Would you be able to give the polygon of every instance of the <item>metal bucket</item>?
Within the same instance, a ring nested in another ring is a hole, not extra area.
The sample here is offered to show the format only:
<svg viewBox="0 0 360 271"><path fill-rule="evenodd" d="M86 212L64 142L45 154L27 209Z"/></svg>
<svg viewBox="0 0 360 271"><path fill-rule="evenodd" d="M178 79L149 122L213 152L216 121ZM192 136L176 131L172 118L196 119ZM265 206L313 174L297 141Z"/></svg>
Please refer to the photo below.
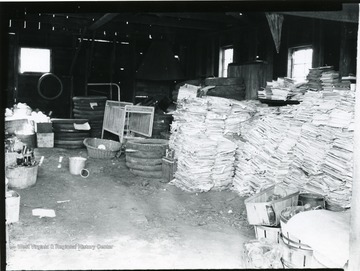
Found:
<svg viewBox="0 0 360 271"><path fill-rule="evenodd" d="M36 165L28 166L10 166L6 167L6 177L8 178L9 182L8 186L12 188L23 189L29 187L35 184L37 179L38 167L38 163L34 164Z"/></svg>
<svg viewBox="0 0 360 271"><path fill-rule="evenodd" d="M70 157L69 160L69 170L71 174L76 175L80 175L82 170L85 168L85 164L87 159L83 157Z"/></svg>

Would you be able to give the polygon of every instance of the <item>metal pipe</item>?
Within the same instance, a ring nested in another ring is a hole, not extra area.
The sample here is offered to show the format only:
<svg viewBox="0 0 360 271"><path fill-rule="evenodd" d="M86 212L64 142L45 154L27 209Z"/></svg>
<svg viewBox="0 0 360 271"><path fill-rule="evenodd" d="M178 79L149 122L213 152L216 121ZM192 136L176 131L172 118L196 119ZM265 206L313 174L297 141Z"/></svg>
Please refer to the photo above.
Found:
<svg viewBox="0 0 360 271"><path fill-rule="evenodd" d="M89 83L86 85L91 86L115 86L117 87L118 95L118 101L120 101L120 86L118 84L114 83ZM112 93L110 88L110 99L112 99Z"/></svg>

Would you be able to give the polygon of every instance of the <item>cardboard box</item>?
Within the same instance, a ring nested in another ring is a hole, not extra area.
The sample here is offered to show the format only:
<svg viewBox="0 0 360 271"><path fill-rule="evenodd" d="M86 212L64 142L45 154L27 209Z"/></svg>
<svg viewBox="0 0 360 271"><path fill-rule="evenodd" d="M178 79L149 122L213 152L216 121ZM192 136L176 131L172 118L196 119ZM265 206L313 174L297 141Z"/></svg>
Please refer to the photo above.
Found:
<svg viewBox="0 0 360 271"><path fill-rule="evenodd" d="M37 147L40 148L53 148L54 146L54 133L50 132L52 133L37 133Z"/></svg>

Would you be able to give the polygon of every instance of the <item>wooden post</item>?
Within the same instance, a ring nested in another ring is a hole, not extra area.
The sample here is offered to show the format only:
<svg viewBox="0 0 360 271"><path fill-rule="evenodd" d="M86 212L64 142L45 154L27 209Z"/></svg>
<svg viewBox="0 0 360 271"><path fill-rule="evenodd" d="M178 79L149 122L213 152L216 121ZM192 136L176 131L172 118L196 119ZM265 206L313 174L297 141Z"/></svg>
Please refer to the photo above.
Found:
<svg viewBox="0 0 360 271"><path fill-rule="evenodd" d="M19 68L19 60L20 56L19 47L20 49L19 42L20 29L17 25L16 27L16 35L14 49L14 57L13 55L14 63L13 69L14 75L14 84L13 99L13 103L17 103L18 102L17 97L18 99L18 92Z"/></svg>
<svg viewBox="0 0 360 271"><path fill-rule="evenodd" d="M356 89L355 112L355 118L354 125L355 123L354 138L353 142L354 168L352 190L351 212L350 231L349 263L349 271L355 271L360 270L360 80L357 80ZM358 29L357 44L357 71L356 77L360 79L360 29Z"/></svg>

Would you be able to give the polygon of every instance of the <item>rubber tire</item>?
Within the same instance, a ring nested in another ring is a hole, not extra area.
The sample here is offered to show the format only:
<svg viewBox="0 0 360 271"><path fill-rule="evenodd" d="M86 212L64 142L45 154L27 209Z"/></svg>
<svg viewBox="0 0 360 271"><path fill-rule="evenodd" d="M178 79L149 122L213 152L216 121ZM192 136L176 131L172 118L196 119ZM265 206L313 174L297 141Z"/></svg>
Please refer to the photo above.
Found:
<svg viewBox="0 0 360 271"><path fill-rule="evenodd" d="M130 155L126 155L126 162L132 163L133 164L137 164L147 166L162 165L162 158L154 158L156 159L150 158L151 159L141 158L133 157Z"/></svg>
<svg viewBox="0 0 360 271"><path fill-rule="evenodd" d="M62 129L67 130L77 130L74 128L74 124L73 124L67 123L69 124L53 124L53 128L56 130Z"/></svg>
<svg viewBox="0 0 360 271"><path fill-rule="evenodd" d="M148 152L150 152L162 150L166 150L168 146L168 140L154 139L141 139L137 140L131 140L126 143L126 147L130 149Z"/></svg>
<svg viewBox="0 0 360 271"><path fill-rule="evenodd" d="M71 124L75 123L78 124L83 124L89 121L89 119L85 118L69 119L62 119L58 118L55 118L51 119L51 122L56 124L66 124L71 123Z"/></svg>
<svg viewBox="0 0 360 271"><path fill-rule="evenodd" d="M55 137L54 140L61 141L67 141L65 142L74 141L80 141L85 139L87 137Z"/></svg>
<svg viewBox="0 0 360 271"><path fill-rule="evenodd" d="M54 133L54 136L57 137L62 137L66 138L75 137L85 137L89 135L90 133L72 132L69 133L65 132L57 132L59 133Z"/></svg>
<svg viewBox="0 0 360 271"><path fill-rule="evenodd" d="M102 111L89 110L87 111L83 110L73 109L73 113L76 114L86 115L93 116L104 115L104 111L100 110Z"/></svg>
<svg viewBox="0 0 360 271"><path fill-rule="evenodd" d="M74 104L73 108L83 110L83 109L86 110L105 110L105 103L96 103L99 105L94 105L92 109L91 105L90 107L90 103L83 104L79 104L75 103Z"/></svg>
<svg viewBox="0 0 360 271"><path fill-rule="evenodd" d="M84 135L88 135L89 134L91 130L83 130L67 129L53 129L53 132L56 134L65 134L76 133L80 133Z"/></svg>
<svg viewBox="0 0 360 271"><path fill-rule="evenodd" d="M104 116L103 115L101 116L92 116L88 115L86 116L90 121L93 120L103 120ZM75 117L85 117L85 116L75 113L74 116Z"/></svg>
<svg viewBox="0 0 360 271"><path fill-rule="evenodd" d="M92 102L102 101L106 101L108 98L105 96L76 96L71 99L75 102L87 102L87 103L91 101Z"/></svg>
<svg viewBox="0 0 360 271"><path fill-rule="evenodd" d="M133 169L130 169L131 172L135 175L148 178L162 179L162 171L145 171Z"/></svg>
<svg viewBox="0 0 360 271"><path fill-rule="evenodd" d="M126 151L126 155L131 155L131 157L136 158L156 158L161 158L165 156L166 150L158 150L150 152L146 151L139 151L135 150L135 152L132 152ZM128 148L125 149L129 150Z"/></svg>
<svg viewBox="0 0 360 271"><path fill-rule="evenodd" d="M162 165L156 165L150 166L142 165L134 163L126 162L126 166L132 169L142 170L143 171L161 171L162 173Z"/></svg>
<svg viewBox="0 0 360 271"><path fill-rule="evenodd" d="M54 144L57 145L82 145L83 143L83 139L81 140L54 140Z"/></svg>
<svg viewBox="0 0 360 271"><path fill-rule="evenodd" d="M56 148L71 149L79 149L84 148L84 145L70 145L54 144L55 149Z"/></svg>

